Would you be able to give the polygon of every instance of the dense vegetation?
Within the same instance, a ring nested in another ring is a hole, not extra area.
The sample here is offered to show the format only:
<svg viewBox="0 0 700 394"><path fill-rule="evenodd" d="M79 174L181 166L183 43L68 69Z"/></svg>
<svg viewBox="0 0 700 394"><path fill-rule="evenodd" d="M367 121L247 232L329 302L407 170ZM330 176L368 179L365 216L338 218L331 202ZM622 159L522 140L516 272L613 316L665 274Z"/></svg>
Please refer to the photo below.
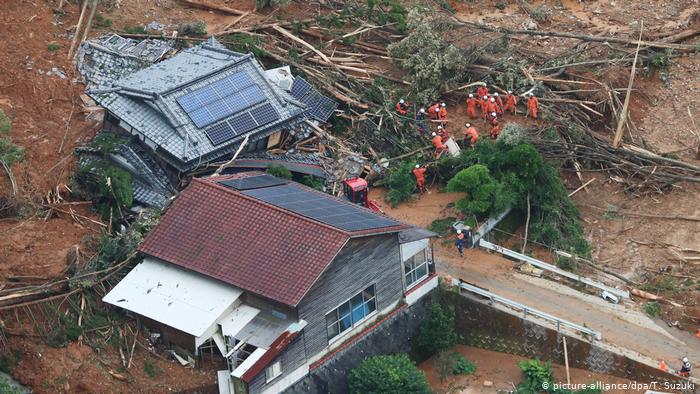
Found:
<svg viewBox="0 0 700 394"><path fill-rule="evenodd" d="M373 394L396 393L429 394L431 391L425 376L406 355L381 355L368 358L357 367L351 371L350 378L350 392L354 394Z"/></svg>
<svg viewBox="0 0 700 394"><path fill-rule="evenodd" d="M524 394L546 393L555 394L600 394L602 390L593 388L574 391L559 388L555 389L553 384L555 381L551 369L551 362L543 363L535 359L535 360L520 361L519 366L524 376L524 380L519 383L517 387L517 394Z"/></svg>
<svg viewBox="0 0 700 394"><path fill-rule="evenodd" d="M23 157L23 149L16 145L8 137L4 136L9 133L11 129L11 120L0 109L0 161L3 161L10 168L16 161L20 161Z"/></svg>

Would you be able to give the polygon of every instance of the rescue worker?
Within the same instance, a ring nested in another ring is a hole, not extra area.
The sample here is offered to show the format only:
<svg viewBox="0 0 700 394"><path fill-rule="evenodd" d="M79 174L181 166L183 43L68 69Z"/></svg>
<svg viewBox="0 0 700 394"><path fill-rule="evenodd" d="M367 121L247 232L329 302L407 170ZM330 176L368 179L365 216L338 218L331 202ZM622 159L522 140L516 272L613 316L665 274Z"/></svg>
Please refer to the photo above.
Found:
<svg viewBox="0 0 700 394"><path fill-rule="evenodd" d="M418 129L418 130L421 135L424 134L425 130L426 130L425 123L425 109L421 107L416 115L416 122Z"/></svg>
<svg viewBox="0 0 700 394"><path fill-rule="evenodd" d="M437 133L433 132L432 135L432 142L435 148L434 157L436 159L438 159L441 155L444 149L441 136L437 135Z"/></svg>
<svg viewBox="0 0 700 394"><path fill-rule="evenodd" d="M467 108L467 112L468 116L472 119L475 119L477 116L476 109L478 101L474 98L473 94L469 94L469 96L467 100L466 99Z"/></svg>
<svg viewBox="0 0 700 394"><path fill-rule="evenodd" d="M489 114L496 114L498 111L498 107L497 105L494 97L491 97L487 105L487 113ZM491 120L493 120L494 116L492 115Z"/></svg>
<svg viewBox="0 0 700 394"><path fill-rule="evenodd" d="M513 114L515 114L516 104L516 98L512 93L512 91L508 91L508 93L506 96L505 106L503 108L503 112L509 111Z"/></svg>
<svg viewBox="0 0 700 394"><path fill-rule="evenodd" d="M432 105L428 108L428 115L429 119L433 120L437 119L438 114L439 110L439 104L437 103Z"/></svg>
<svg viewBox="0 0 700 394"><path fill-rule="evenodd" d="M481 97L480 106L481 104L481 115L482 119L486 120L488 115L488 96L485 95Z"/></svg>
<svg viewBox="0 0 700 394"><path fill-rule="evenodd" d="M440 106L439 115L439 119L442 120L447 120L447 115L446 104L445 102L441 102Z"/></svg>
<svg viewBox="0 0 700 394"><path fill-rule="evenodd" d="M687 378L690 377L691 367L691 366L687 357L682 358L682 364L681 368L678 372L679 376Z"/></svg>
<svg viewBox="0 0 700 394"><path fill-rule="evenodd" d="M437 128L437 135L441 137L442 144L443 143L444 143L449 139L449 135L446 129L441 125L440 124Z"/></svg>
<svg viewBox="0 0 700 394"><path fill-rule="evenodd" d="M425 183L425 173L428 169L424 167L422 167L418 164L416 164L415 168L413 171L413 175L415 176L417 184L418 189L421 194L425 191L426 191L424 183Z"/></svg>
<svg viewBox="0 0 700 394"><path fill-rule="evenodd" d="M499 115L502 114L503 114L503 103L502 99L497 92L495 92L493 97L495 100L497 108L497 111L496 111Z"/></svg>
<svg viewBox="0 0 700 394"><path fill-rule="evenodd" d="M490 131L490 137L492 140L496 140L500 134L500 125L496 117L496 112L492 113L493 120L492 121L492 127Z"/></svg>
<svg viewBox="0 0 700 394"><path fill-rule="evenodd" d="M466 128L464 134L463 144L465 148L473 146L477 141L478 139L478 132L470 123L466 123L465 126Z"/></svg>
<svg viewBox="0 0 700 394"><path fill-rule="evenodd" d="M408 104L406 104L404 99L400 99L398 103L395 105L397 113L403 116L406 116L408 113Z"/></svg>
<svg viewBox="0 0 700 394"><path fill-rule="evenodd" d="M489 91L488 87L484 86L479 86L476 91L478 97L488 96L489 92Z"/></svg>
<svg viewBox="0 0 700 394"><path fill-rule="evenodd" d="M527 103L527 113L531 118L536 119L537 119L538 106L538 101L532 92L531 94L530 92L529 97Z"/></svg>
<svg viewBox="0 0 700 394"><path fill-rule="evenodd" d="M457 230L456 243L456 244L460 257L463 257L463 247L464 235L461 230Z"/></svg>

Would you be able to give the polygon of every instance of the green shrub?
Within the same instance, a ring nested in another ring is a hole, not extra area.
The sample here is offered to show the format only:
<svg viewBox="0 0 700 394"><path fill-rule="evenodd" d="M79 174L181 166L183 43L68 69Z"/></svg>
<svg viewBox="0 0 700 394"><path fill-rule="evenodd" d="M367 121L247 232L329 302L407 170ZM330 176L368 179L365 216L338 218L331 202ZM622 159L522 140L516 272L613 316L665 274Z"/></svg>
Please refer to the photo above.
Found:
<svg viewBox="0 0 700 394"><path fill-rule="evenodd" d="M78 185L80 194L85 198L93 200L97 210L101 215L103 219L108 220L111 216L113 220L118 221L127 213L126 209L132 205L133 201L133 193L131 183L132 179L131 174L113 165L105 160L97 160L89 165L80 169L76 174L74 178L76 184Z"/></svg>
<svg viewBox="0 0 700 394"><path fill-rule="evenodd" d="M467 360L467 359L460 354L456 352L451 354L452 362L452 373L455 375L468 375L473 374L476 370L476 364Z"/></svg>
<svg viewBox="0 0 700 394"><path fill-rule="evenodd" d="M0 108L0 133L8 133L11 129L12 126L11 119L8 118Z"/></svg>
<svg viewBox="0 0 700 394"><path fill-rule="evenodd" d="M4 161L8 166L12 166L15 162L20 161L24 158L24 149L14 144L10 139L6 138L0 138L0 160Z"/></svg>
<svg viewBox="0 0 700 394"><path fill-rule="evenodd" d="M95 28L99 29L103 27L103 29L112 27L113 22L111 19L103 17L102 15L98 14L95 15L94 24Z"/></svg>
<svg viewBox="0 0 700 394"><path fill-rule="evenodd" d="M453 230L452 224L458 220L454 217L449 217L447 218L434 220L428 227L428 231L429 230L437 234L442 237L452 234Z"/></svg>
<svg viewBox="0 0 700 394"><path fill-rule="evenodd" d="M602 390L595 388L590 388L574 391L563 389L556 389L552 386L555 381L551 369L551 362L541 363L538 359L519 362L519 366L524 376L524 380L519 383L517 387L517 394L524 394L546 393L557 394L600 394ZM544 383L546 383L547 389L543 388Z"/></svg>
<svg viewBox="0 0 700 394"><path fill-rule="evenodd" d="M123 31L124 33L129 34L147 34L147 30L146 30L145 26L141 25L142 26L130 26L126 25L128 26L124 26Z"/></svg>
<svg viewBox="0 0 700 394"><path fill-rule="evenodd" d="M368 19L381 25L393 23L391 27L402 32L406 30L406 10L402 4L402 2L397 0L368 0L366 3L367 7L366 14Z"/></svg>
<svg viewBox="0 0 700 394"><path fill-rule="evenodd" d="M415 162L403 162L402 164L390 170L388 174L386 184L389 190L386 195L385 199L392 207L396 207L400 203L409 200L417 189L415 176L414 178L412 171L415 167Z"/></svg>
<svg viewBox="0 0 700 394"><path fill-rule="evenodd" d="M431 393L428 383L425 376L406 355L381 355L367 358L357 367L352 370L350 376L350 392L353 394L377 394L400 393L425 394Z"/></svg>
<svg viewBox="0 0 700 394"><path fill-rule="evenodd" d="M418 349L423 353L429 355L448 350L454 346L456 339L456 335L454 331L454 315L450 310L445 311L439 303L431 305L428 319L421 323L417 340Z"/></svg>
<svg viewBox="0 0 700 394"><path fill-rule="evenodd" d="M61 46L57 44L53 43L49 43L47 46L47 49L52 52L54 52L60 50Z"/></svg>
<svg viewBox="0 0 700 394"><path fill-rule="evenodd" d="M661 313L661 305L656 301L652 301L645 303L643 307L645 312L645 313L654 318L660 317Z"/></svg>
<svg viewBox="0 0 700 394"><path fill-rule="evenodd" d="M232 35L227 36L224 42L228 49L238 52L245 53L251 52L257 57L264 57L267 53L264 48L264 40L258 36L253 36L242 33L237 33ZM290 48L289 51L293 50L296 51L294 48ZM298 53L296 57L298 61Z"/></svg>
<svg viewBox="0 0 700 394"><path fill-rule="evenodd" d="M155 378L158 374L157 368L153 362L149 360L145 360L144 362L143 369L146 374L151 378Z"/></svg>
<svg viewBox="0 0 700 394"><path fill-rule="evenodd" d="M184 23L178 25L177 32L178 30L178 36L194 37L207 35L206 26L205 22L201 21L196 22L192 22Z"/></svg>
<svg viewBox="0 0 700 394"><path fill-rule="evenodd" d="M24 391L6 379L4 377L0 376L0 393L7 394L22 394L25 392Z"/></svg>
<svg viewBox="0 0 700 394"><path fill-rule="evenodd" d="M325 185L323 179L312 175L305 175L302 179L301 183L305 185L320 191L324 191Z"/></svg>
<svg viewBox="0 0 700 394"><path fill-rule="evenodd" d="M511 191L505 188L503 184L493 178L490 174L489 169L485 166L480 164L476 164L465 169L457 173L447 184L446 190L456 192L465 192L469 195L457 201L455 207L466 214L473 214L481 218L492 216L497 214L508 208L513 203L514 197Z"/></svg>
<svg viewBox="0 0 700 394"><path fill-rule="evenodd" d="M267 168L267 172L271 175L283 179L291 180L292 178L292 174L288 168L281 166L269 165Z"/></svg>

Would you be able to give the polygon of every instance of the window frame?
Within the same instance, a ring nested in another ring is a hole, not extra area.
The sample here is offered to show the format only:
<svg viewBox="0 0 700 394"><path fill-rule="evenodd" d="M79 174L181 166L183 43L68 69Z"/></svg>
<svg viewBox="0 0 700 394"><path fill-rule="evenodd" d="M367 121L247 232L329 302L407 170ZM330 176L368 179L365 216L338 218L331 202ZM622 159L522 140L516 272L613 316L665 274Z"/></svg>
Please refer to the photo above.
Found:
<svg viewBox="0 0 700 394"><path fill-rule="evenodd" d="M266 367L265 372L265 376L266 384L276 379L282 375L283 374L281 360L278 360ZM276 374L274 374L275 370L275 366L279 367L276 369L278 369ZM269 372L272 371L272 373Z"/></svg>
<svg viewBox="0 0 700 394"><path fill-rule="evenodd" d="M357 293L353 295L326 313L324 319L326 330L327 340L329 344L339 339L377 313L377 304L376 283L372 283ZM374 303L374 309L356 321L353 321L353 311L358 308L350 302L359 295L362 296L361 311L367 310L370 303ZM330 332L329 328L333 325L335 325L337 332L333 337L328 336ZM350 325L343 330L341 324L344 319L349 319ZM346 304L348 304L347 312L340 317L340 309ZM372 296L366 300L363 295L370 289L372 290ZM335 320L329 323L329 316L335 312Z"/></svg>
<svg viewBox="0 0 700 394"><path fill-rule="evenodd" d="M402 269L404 277L404 281L406 284L406 291L412 288L429 276L429 271L428 266L429 262L428 253L428 248L424 248L419 251L413 255L404 260L402 264ZM425 266L425 274L420 277L416 276L414 280L409 283L409 276L415 275L418 270L421 266ZM422 263L418 264L415 263L415 257L422 253L425 260ZM405 273L406 263L410 261L411 267L410 271Z"/></svg>

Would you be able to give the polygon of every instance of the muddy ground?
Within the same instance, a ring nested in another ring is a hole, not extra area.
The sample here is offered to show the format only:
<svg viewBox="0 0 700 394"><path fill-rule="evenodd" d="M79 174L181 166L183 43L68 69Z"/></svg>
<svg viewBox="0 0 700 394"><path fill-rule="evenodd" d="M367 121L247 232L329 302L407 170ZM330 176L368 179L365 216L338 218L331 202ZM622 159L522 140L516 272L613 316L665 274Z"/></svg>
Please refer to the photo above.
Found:
<svg viewBox="0 0 700 394"><path fill-rule="evenodd" d="M0 283L14 276L49 278L61 277L66 266L66 255L88 235L99 236L105 228L90 221L99 219L86 205L71 206L86 219L76 220L62 212L49 212L41 207L49 191L58 189L63 198L70 199L66 188L75 169L74 148L94 135L97 125L85 120L79 95L84 87L67 56L71 35L80 11L76 2L68 1L62 13L53 13L59 0L8 1L0 15L0 108L12 118L11 139L25 149L25 160L12 166L18 185L18 199L24 207L19 218L0 218ZM573 197L581 213L595 259L620 273L653 283L667 277L657 272L671 265L676 275L695 276L692 284L676 282L679 291L672 295L678 302L693 307L698 305L697 265L681 262L667 249L643 243L667 243L683 248L700 249L700 222L604 215L609 204L631 211L658 215L700 217L700 185L680 184L667 194L642 196L626 194L621 185L599 173L584 173L584 179L597 178L590 186ZM47 347L39 338L9 337L10 346L19 356L17 378L38 392L165 392L213 382L212 374L180 367L137 347L132 368L119 372L119 355L114 348L99 354L86 345L72 344L60 350ZM697 25L697 1L657 2L633 2L602 0L582 1L517 2L479 1L449 1L459 19L519 29L533 22L541 29L593 34L612 33L635 37L643 18L646 38ZM694 54L674 58L665 73L640 73L637 78L630 111L640 133L632 136L657 153L670 153L697 165L692 148L698 144L692 130L698 130L689 119L700 112L700 101L695 99L700 89L700 63ZM206 21L208 33L216 33L235 17L183 7L174 0L113 0L104 2L98 12L116 31L154 21L168 26L185 22ZM513 37L517 41L529 43L520 55L535 60L539 54L566 54L581 44L574 40L549 38ZM242 26L279 19L301 19L317 14L318 6L305 2L294 2L289 7L252 14L241 22ZM459 126L467 119L462 95L448 96L449 111ZM245 10L254 10L253 0L211 0L227 6ZM695 330L692 320L684 319L683 310L672 311L668 319L682 321L684 330ZM164 372L152 379L142 369L147 360ZM626 87L628 73L624 70L608 77L619 82L615 87ZM11 185L4 173L0 177L0 195L9 196ZM489 36L467 37L456 35L455 40L461 43L487 41ZM439 210L430 217L411 220L426 226L446 213ZM580 184L577 177L564 173L568 188L574 191ZM533 6L547 16L541 21L532 18ZM109 375L109 370L126 375L126 382ZM530 122L521 117L505 117L504 121ZM424 209L417 200L413 215L420 215ZM605 52L605 43L588 43ZM96 27L91 36L109 27ZM489 133L479 124L483 139ZM456 137L461 137L459 128L451 130ZM49 44L58 44L58 50L49 50Z"/></svg>

